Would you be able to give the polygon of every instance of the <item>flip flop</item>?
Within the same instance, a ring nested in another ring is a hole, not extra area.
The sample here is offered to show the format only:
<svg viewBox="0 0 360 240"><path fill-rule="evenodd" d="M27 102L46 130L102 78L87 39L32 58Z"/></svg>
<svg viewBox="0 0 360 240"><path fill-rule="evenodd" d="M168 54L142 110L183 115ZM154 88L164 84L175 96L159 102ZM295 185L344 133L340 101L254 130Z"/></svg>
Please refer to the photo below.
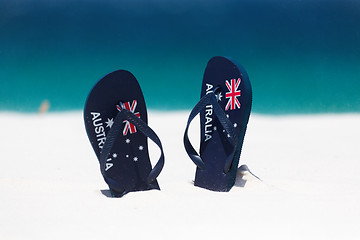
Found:
<svg viewBox="0 0 360 240"><path fill-rule="evenodd" d="M140 87L136 79L130 72L123 70L117 70L105 76L94 86L89 95L86 102L84 112L84 118L86 130L90 141L100 164L100 169L105 181L108 185L113 197L120 197L129 192L141 191L160 188L156 179L163 167L164 163L164 156L161 142L156 134L147 124L147 112L144 98ZM152 168L148 151L148 138L152 140L161 150L161 155L153 170Z"/></svg>
<svg viewBox="0 0 360 240"><path fill-rule="evenodd" d="M230 58L224 57L213 57L208 63L204 73L201 94L201 98L190 114L184 134L184 146L190 158L197 166L194 185L214 191L229 191L235 183L236 174L244 138L250 114L252 102L252 92L250 82L247 73L243 67ZM188 134L189 125L195 116L200 113L200 119L201 132L200 143L200 153L199 155L189 141Z"/></svg>

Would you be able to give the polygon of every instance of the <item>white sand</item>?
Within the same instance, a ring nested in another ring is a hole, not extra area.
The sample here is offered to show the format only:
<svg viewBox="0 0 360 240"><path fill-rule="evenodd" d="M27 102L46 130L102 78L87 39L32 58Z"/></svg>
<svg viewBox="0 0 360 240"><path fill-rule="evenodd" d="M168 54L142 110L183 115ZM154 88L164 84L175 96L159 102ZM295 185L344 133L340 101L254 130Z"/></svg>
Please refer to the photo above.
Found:
<svg viewBox="0 0 360 240"><path fill-rule="evenodd" d="M131 193L120 199L107 198L101 191L108 189L100 174L98 162L87 138L80 112L40 115L28 115L9 113L0 113L1 124L0 179L0 239L162 239L352 239L360 239L360 126L360 114L336 115L282 116L251 115L240 163L248 165L252 172L262 178L262 182L247 173L238 175L237 185L228 193L213 192L192 186L196 167L186 155L182 142L183 133L188 113L182 112L165 113L150 111L149 116L150 124L162 140L166 161L162 174L158 178L162 191L151 191ZM198 128L193 126L191 139L197 143ZM156 161L158 152L154 150L151 154Z"/></svg>

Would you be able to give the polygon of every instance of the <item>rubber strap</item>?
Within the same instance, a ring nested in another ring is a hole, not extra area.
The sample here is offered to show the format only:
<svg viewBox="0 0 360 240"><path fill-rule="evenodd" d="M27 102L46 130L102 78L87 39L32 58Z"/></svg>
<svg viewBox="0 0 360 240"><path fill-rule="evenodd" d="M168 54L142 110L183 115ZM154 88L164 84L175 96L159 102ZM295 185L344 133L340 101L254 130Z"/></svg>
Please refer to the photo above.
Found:
<svg viewBox="0 0 360 240"><path fill-rule="evenodd" d="M110 178L106 176L105 168L106 160L113 146L118 135L122 130L122 124L124 120L128 121L132 124L136 126L136 128L140 130L144 135L150 139L160 148L161 152L160 158L154 167L149 174L147 178L148 185L152 182L157 178L161 171L164 165L164 155L162 145L160 140L154 131L142 120L130 111L124 108L121 108L116 117L112 126L107 135L107 137L100 156L100 166L102 175L104 176L108 183L114 190L121 189L117 182Z"/></svg>
<svg viewBox="0 0 360 240"><path fill-rule="evenodd" d="M220 123L228 135L228 139L230 143L233 147L233 150L227 158L225 162L224 171L226 174L230 169L233 160L237 144L237 140L234 127L233 125L227 117L221 107L218 103L215 94L215 90L203 96L190 113L184 135L184 147L190 158L200 169L205 169L205 164L197 152L193 147L188 137L188 131L190 124L197 114L199 114L207 105L212 104L214 112Z"/></svg>

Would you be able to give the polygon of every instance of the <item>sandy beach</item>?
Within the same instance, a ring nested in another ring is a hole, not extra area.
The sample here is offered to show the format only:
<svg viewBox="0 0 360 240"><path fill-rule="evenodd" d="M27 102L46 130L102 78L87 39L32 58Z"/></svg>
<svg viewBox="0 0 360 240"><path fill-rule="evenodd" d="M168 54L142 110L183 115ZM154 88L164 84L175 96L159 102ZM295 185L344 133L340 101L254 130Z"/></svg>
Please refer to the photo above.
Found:
<svg viewBox="0 0 360 240"><path fill-rule="evenodd" d="M277 116L253 114L250 119L239 165L245 164L261 181L246 171L239 171L236 184L229 193L214 192L192 186L196 167L187 156L182 143L188 112L149 112L149 124L161 139L165 154L165 166L158 179L162 191L131 192L121 199L110 198L107 186L101 176L98 162L87 138L81 111L73 112L40 114L0 113L1 124L0 199L0 239L142 239L315 239L360 239L360 204L360 149L360 114L289 115ZM199 128L195 123L190 130L190 139L197 145L199 136ZM158 153L155 146L150 145L153 163L157 160Z"/></svg>

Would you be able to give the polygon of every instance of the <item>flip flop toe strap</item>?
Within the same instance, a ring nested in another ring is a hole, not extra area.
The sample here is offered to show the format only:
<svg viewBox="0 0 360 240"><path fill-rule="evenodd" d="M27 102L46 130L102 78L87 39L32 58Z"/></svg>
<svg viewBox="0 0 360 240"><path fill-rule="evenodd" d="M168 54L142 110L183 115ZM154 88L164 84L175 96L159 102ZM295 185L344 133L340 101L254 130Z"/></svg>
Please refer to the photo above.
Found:
<svg viewBox="0 0 360 240"><path fill-rule="evenodd" d="M224 172L227 173L230 169L234 156L236 148L237 142L235 131L233 125L227 117L221 107L218 103L215 95L215 91L207 94L203 96L200 100L195 106L191 112L189 116L183 139L185 148L191 160L201 169L205 169L205 164L197 152L192 145L188 137L188 131L190 124L195 117L210 103L213 107L214 112L220 123L228 135L228 139L230 143L233 147L233 151L227 157L224 168Z"/></svg>
<svg viewBox="0 0 360 240"><path fill-rule="evenodd" d="M164 155L162 146L161 142L159 138L156 134L144 121L139 118L134 114L126 109L124 109L120 112L124 112L125 118L127 120L137 127L142 133L150 139L160 148L161 152L160 158L152 170L149 174L148 179L148 183L150 183L154 181L158 176L162 170L162 169L164 165Z"/></svg>
<svg viewBox="0 0 360 240"><path fill-rule="evenodd" d="M113 146L118 135L122 130L123 121L126 120L132 124L146 136L150 139L160 148L161 152L160 158L154 167L148 175L147 179L148 185L152 182L157 178L161 171L164 165L164 155L162 145L160 140L154 131L142 120L130 111L126 110L128 109L121 108L118 113L110 130L109 131L104 145L100 157L100 164L101 172L104 177L109 185L114 189L121 189L120 185L114 180L107 176L105 170L106 159L108 156Z"/></svg>

